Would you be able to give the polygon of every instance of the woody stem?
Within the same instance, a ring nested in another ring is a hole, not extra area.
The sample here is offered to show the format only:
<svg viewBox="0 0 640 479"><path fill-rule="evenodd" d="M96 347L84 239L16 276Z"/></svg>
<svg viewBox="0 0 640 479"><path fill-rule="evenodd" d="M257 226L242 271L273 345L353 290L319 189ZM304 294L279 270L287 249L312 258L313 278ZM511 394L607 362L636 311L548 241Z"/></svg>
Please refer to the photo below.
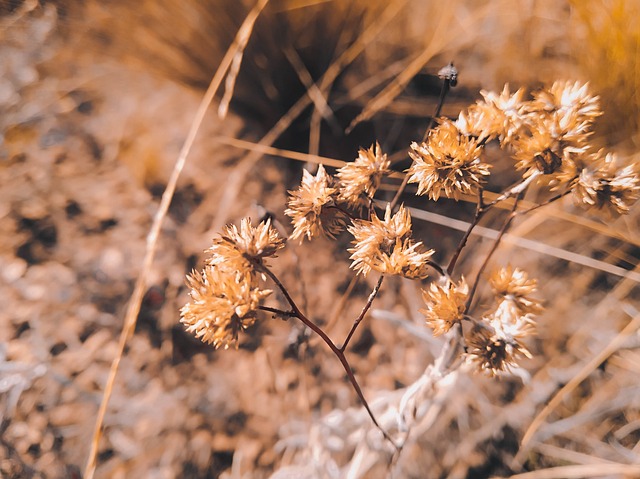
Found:
<svg viewBox="0 0 640 479"><path fill-rule="evenodd" d="M292 309L292 311L286 315L295 317L308 327L320 337L330 349L340 362L351 384L360 400L375 426L392 445L399 451L399 447L391 437L382 427L377 420L366 399L356 379L352 369L343 351L337 347L325 332L318 326L303 314L284 286L273 272L261 263L255 262L253 263L271 279L282 293Z"/></svg>
<svg viewBox="0 0 640 479"><path fill-rule="evenodd" d="M369 297L359 316L354 322L340 350L342 352L344 352L352 337L360 323L370 308L374 300L378 293L385 275L381 275L377 283Z"/></svg>

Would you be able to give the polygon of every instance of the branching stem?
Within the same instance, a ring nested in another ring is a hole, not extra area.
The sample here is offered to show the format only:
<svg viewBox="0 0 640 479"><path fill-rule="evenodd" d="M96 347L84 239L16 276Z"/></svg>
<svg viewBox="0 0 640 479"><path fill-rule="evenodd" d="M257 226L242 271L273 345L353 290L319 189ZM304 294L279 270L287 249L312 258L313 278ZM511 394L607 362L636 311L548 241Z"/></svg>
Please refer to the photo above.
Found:
<svg viewBox="0 0 640 479"><path fill-rule="evenodd" d="M370 308L373 302L379 291L384 278L383 273L378 280L378 281L361 312L357 319L354 322L351 329L348 334L340 350L342 352L344 352L348 345L352 337L360 323L363 319Z"/></svg>
<svg viewBox="0 0 640 479"><path fill-rule="evenodd" d="M523 191L516 196L516 197L511 211L499 232L498 236L494 242L491 249L485 258L478 272L468 297L466 303L466 311L469 311L472 301L483 273L489 261L497 249L504 235L518 214L516 211L520 200L523 195Z"/></svg>
<svg viewBox="0 0 640 479"><path fill-rule="evenodd" d="M273 272L261 263L254 261L254 264L271 279L282 293L292 309L291 312L283 312L288 316L294 317L298 319L320 337L331 350L341 363L353 388L375 426L379 429L384 436L398 451L399 447L395 442L391 436L384 430L377 420L366 399L356 379L352 369L343 351L335 345L335 344L323 330L303 314L284 286ZM273 308L270 308L266 311L279 312Z"/></svg>
<svg viewBox="0 0 640 479"><path fill-rule="evenodd" d="M458 259L462 251L466 245L467 241L473 230L478 224L483 216L486 212L488 207L485 207L483 200L483 188L478 188L478 200L475 213L474 218L457 247L446 270L448 276L452 274Z"/></svg>
<svg viewBox="0 0 640 479"><path fill-rule="evenodd" d="M431 119L422 139L423 142L426 141L429 132L433 127L437 118L439 117L446 98L446 96L450 89L451 85L451 81L447 78L445 78L441 89L439 101L434 114ZM396 193L390 204L390 208L392 212L397 205L408 183L409 178L409 174L405 174L403 181Z"/></svg>

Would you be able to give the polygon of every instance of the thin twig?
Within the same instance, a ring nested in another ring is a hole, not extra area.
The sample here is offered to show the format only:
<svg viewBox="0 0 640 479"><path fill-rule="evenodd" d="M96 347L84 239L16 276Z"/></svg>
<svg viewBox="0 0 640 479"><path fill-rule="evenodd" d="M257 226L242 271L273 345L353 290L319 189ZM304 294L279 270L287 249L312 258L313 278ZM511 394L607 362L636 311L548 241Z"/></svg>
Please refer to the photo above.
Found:
<svg viewBox="0 0 640 479"><path fill-rule="evenodd" d="M288 318L291 317L296 317L296 313L293 311L286 311L266 306L258 305L258 309L263 311L272 313L281 316Z"/></svg>
<svg viewBox="0 0 640 479"><path fill-rule="evenodd" d="M439 117L447 94L450 89L450 79L444 79L438 103L434 114L431 118L431 120L424 134L422 141L426 141L429 132L433 127L437 118ZM390 204L390 208L392 212L399 201L401 196L406 188L410 175L406 173L401 184Z"/></svg>
<svg viewBox="0 0 640 479"><path fill-rule="evenodd" d="M176 188L177 182L207 111L233 59L242 48L242 38L248 38L247 32L251 32L254 24L260 13L269 0L259 0L255 7L250 11L240 28L235 40L226 53L199 105L162 197L152 225L146 240L146 249L141 270L136 282L126 313L118 344L118 353L112 362L100 405L97 414L88 457L83 477L87 479L93 478L97 464L97 455L102 431L102 427L120 363L129 338L133 335L147 282L147 278L155 256L156 246L162 224L167 213Z"/></svg>
<svg viewBox="0 0 640 479"><path fill-rule="evenodd" d="M478 192L478 201L477 201L475 214L473 220L466 231L448 265L446 270L448 275L452 275L456 264L462 250L465 246L469 237L487 210L484 205L483 200L483 189L479 187Z"/></svg>
<svg viewBox="0 0 640 479"><path fill-rule="evenodd" d="M398 203L408 183L410 176L407 172L404 176L403 180L395 195L390 204L390 208L392 212Z"/></svg>
<svg viewBox="0 0 640 479"><path fill-rule="evenodd" d="M340 350L342 352L344 352L357 328L370 308L373 302L379 291L384 278L384 274L381 274L376 285L369 296L369 297L359 316L354 322L351 329L348 334Z"/></svg>
<svg viewBox="0 0 640 479"><path fill-rule="evenodd" d="M434 114L431 118L430 122L423 136L422 141L426 141L427 138L430 131L433 127L439 116L440 118L441 111L444 104L445 100L447 94L450 89L450 80L446 77L443 82L441 90L439 99L436 110Z"/></svg>
<svg viewBox="0 0 640 479"><path fill-rule="evenodd" d="M492 201L486 205L486 208L489 208L511 197L513 197L525 191L528 187L538 176L542 175L542 172L536 169L530 176L519 182L501 194Z"/></svg>
<svg viewBox="0 0 640 479"><path fill-rule="evenodd" d="M323 330L303 314L284 286L273 272L262 264L253 262L255 265L271 279L282 293L292 309L292 314L320 337L331 350L341 363L353 388L375 426L394 447L397 451L399 447L385 429L379 424L364 395L349 363L342 350L335 345L335 344Z"/></svg>
<svg viewBox="0 0 640 479"><path fill-rule="evenodd" d="M516 216L517 216L516 211L520 198L521 200L522 192L515 199L511 212L502 227L491 249L485 258L478 272L468 297L466 303L466 311L469 311L472 301L483 273L489 261L497 249L503 237Z"/></svg>

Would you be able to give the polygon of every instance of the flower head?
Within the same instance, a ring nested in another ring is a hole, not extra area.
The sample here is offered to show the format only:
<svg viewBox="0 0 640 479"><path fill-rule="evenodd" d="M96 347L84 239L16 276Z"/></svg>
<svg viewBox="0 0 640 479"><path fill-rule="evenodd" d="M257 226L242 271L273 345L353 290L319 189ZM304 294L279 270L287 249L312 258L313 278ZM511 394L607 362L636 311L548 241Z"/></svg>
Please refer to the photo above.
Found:
<svg viewBox="0 0 640 479"><path fill-rule="evenodd" d="M395 215L391 215L390 205L387 205L384 220L380 220L375 213L372 213L371 221L361 220L353 220L353 224L347 229L354 237L354 247L347 250L353 254L349 257L353 260L351 267L360 274L367 275L373 270L388 274L399 275L410 278L422 278L427 277L428 261L434 250L422 251L422 242L414 243L410 237L411 229L411 218L409 213L402 205Z"/></svg>
<svg viewBox="0 0 640 479"><path fill-rule="evenodd" d="M537 291L537 281L529 278L526 272L518 268L514 268L508 266L493 272L489 279L489 282L498 301L499 302L506 301L512 304L516 309L519 317L528 314L539 314L543 309L539 301L529 296Z"/></svg>
<svg viewBox="0 0 640 479"><path fill-rule="evenodd" d="M518 366L518 361L524 357L529 358L533 357L522 342L523 338L530 335L532 331L532 326L529 318L522 318L514 322L501 317L506 309L499 309L493 315L485 318L480 322L476 323L466 338L467 350L467 361L472 364L480 371L495 376L507 371L507 372Z"/></svg>
<svg viewBox="0 0 640 479"><path fill-rule="evenodd" d="M590 123L602 113L599 107L599 97L590 94L588 83L573 82L567 81L556 81L552 86L547 89L542 90L533 94L534 100L530 102L528 109L535 111L558 112L563 115L569 114L575 115L580 122L584 121Z"/></svg>
<svg viewBox="0 0 640 479"><path fill-rule="evenodd" d="M630 208L640 197L640 175L637 164L633 164L626 166L619 166L619 160L615 154L609 153L604 158L600 157L591 165L581 171L573 190L575 202L583 207L601 210L613 217L628 213Z"/></svg>
<svg viewBox="0 0 640 479"><path fill-rule="evenodd" d="M324 166L320 165L315 176L304 170L301 185L297 190L289 192L290 196L288 204L289 208L284 213L291 218L294 228L291 239L310 239L315 236L324 235L333 238L344 226L344 216L335 206L335 196L338 190L333 185L333 178L325 172Z"/></svg>
<svg viewBox="0 0 640 479"><path fill-rule="evenodd" d="M427 194L432 200L438 200L441 195L458 200L461 194L470 193L484 181L484 177L489 175L489 165L481 162L480 157L483 147L478 145L477 141L466 136L460 132L454 123L448 120L443 120L438 127L430 132L427 141L420 144L413 142L409 154L414 161L408 172L410 176L408 183L418 183L418 195Z"/></svg>
<svg viewBox="0 0 640 479"><path fill-rule="evenodd" d="M567 171L573 171L575 164L580 162L582 157L586 155L589 148L587 141L588 137L591 133L586 122L577 122L575 114L567 116L557 112L550 114L531 116L528 133L520 136L513 141L514 155L516 162L516 169L526 170L525 177L537 170L546 175L551 175L557 182L563 177L567 176Z"/></svg>
<svg viewBox="0 0 640 479"><path fill-rule="evenodd" d="M387 155L382 153L380 146L377 142L367 150L363 149L359 149L359 155L354 162L348 164L338 170L337 175L340 181L339 199L347 203L352 206L357 206L362 202L363 195L372 199L380 184L381 178L389 173L390 162L387 157Z"/></svg>
<svg viewBox="0 0 640 479"><path fill-rule="evenodd" d="M474 113L476 122L476 128L480 133L477 137L490 139L498 138L502 145L509 144L514 136L518 135L523 123L523 118L522 113L525 103L523 100L525 90L522 88L511 94L507 83L500 94L490 91L481 91L484 100L476 104Z"/></svg>
<svg viewBox="0 0 640 479"><path fill-rule="evenodd" d="M468 285L463 277L457 285L450 280L443 286L436 283L431 283L428 290L423 290L423 298L427 307L419 311L424 314L428 326L432 328L436 336L446 333L457 323L463 320L466 309L466 302L469 290Z"/></svg>
<svg viewBox="0 0 640 479"><path fill-rule="evenodd" d="M244 330L256 321L256 311L261 300L270 294L271 290L263 290L254 285L250 275L239 272L234 273L207 265L201 273L196 271L187 276L187 283L190 289L191 300L181 309L181 322L187 326L186 330L193 333L204 342L212 344L216 348L221 347L225 349L237 342L239 332Z"/></svg>
<svg viewBox="0 0 640 479"><path fill-rule="evenodd" d="M269 220L262 222L255 228L251 225L251 218L243 218L239 229L234 225L226 225L223 233L213 240L212 246L205 251L211 255L205 262L209 266L230 271L241 271L248 274L253 272L253 266L250 260L263 262L264 258L274 256L278 250L284 247L284 240L280 238L277 232L271 225Z"/></svg>

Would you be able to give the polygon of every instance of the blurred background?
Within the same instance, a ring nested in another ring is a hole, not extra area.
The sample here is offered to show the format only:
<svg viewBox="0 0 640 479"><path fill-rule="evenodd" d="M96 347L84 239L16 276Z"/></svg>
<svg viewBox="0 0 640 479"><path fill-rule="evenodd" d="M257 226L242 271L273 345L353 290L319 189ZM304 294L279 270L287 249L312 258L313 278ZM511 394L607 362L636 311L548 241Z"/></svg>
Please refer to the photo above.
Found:
<svg viewBox="0 0 640 479"><path fill-rule="evenodd" d="M399 171L409 166L408 144L422 138L440 97L439 69L453 61L459 72L458 84L447 97L442 115L452 117L480 98L480 89L538 88L560 80L588 80L604 111L592 143L637 163L640 138L640 2L636 0L363 1L271 0L256 22L242 61L227 117L219 118L216 100L204 121L166 218L135 332L123 357L105 421L96 478L388 477L389 454L371 439L371 426L334 356L296 324L264 317L241 340L238 350L215 351L184 332L178 312L186 300L185 273L202 266L203 252L223 224L270 213L290 232L284 213L287 191L296 187L305 165L277 152L292 151L350 161L377 140ZM148 1L0 0L0 302L0 476L11 478L80 478L87 457L96 415L133 285L140 271L152 218L202 95L253 2L224 0ZM640 361L638 266L640 243L638 207L614 222L583 213L567 200L516 222L512 234L530 241L527 247L505 241L495 258L497 264L513 263L537 278L546 307L522 377L487 378L460 372L433 386L402 455L392 469L394 477L437 478L507 477L525 471L542 475L546 468L575 465L602 472L598 477L632 477L623 466L640 464ZM422 320L419 283L388 280L349 356L367 398L380 413L421 377L442 348ZM272 264L307 312L335 338L344 337L374 284L358 286L341 312L336 308L350 281L346 234L334 242L320 240L288 251ZM545 421L530 448L516 457L522 435L545 404L578 373L585 376ZM441 225L415 220L420 239L447 259L462 233ZM469 222L473 204L429 201L407 195L407 205ZM476 237L462 259L463 271L474 271L491 244ZM509 175L499 151L493 151L494 175ZM261 156L252 151L259 141L279 149Z"/></svg>

